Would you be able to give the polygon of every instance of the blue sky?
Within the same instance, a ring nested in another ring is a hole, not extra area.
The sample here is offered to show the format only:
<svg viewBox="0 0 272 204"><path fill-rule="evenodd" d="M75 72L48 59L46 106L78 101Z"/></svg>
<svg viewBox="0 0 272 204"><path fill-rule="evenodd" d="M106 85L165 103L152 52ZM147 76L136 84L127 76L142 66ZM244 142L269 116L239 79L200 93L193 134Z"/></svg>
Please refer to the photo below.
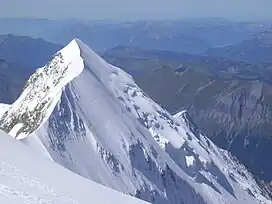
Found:
<svg viewBox="0 0 272 204"><path fill-rule="evenodd" d="M73 18L96 19L109 19L128 20L151 19L176 19L186 17L222 17L230 19L245 20L245 19L254 20L272 19L272 0L1 0L0 17L26 17L47 18L56 19Z"/></svg>

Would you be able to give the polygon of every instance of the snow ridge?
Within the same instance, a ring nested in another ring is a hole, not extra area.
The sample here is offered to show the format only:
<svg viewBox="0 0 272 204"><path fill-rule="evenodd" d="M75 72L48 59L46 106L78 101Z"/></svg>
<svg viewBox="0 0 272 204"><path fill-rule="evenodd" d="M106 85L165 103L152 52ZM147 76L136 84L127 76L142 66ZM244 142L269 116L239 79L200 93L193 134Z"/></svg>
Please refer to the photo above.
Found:
<svg viewBox="0 0 272 204"><path fill-rule="evenodd" d="M0 121L0 128L7 132L12 136L18 139L22 139L42 125L50 116L54 108L60 99L62 88L68 83L82 72L83 68L83 60L80 56L80 50L75 39L70 44L56 54L50 62L45 66L39 69L31 76L26 85L23 92L19 98L12 106L9 110L4 113L4 117ZM12 114L16 112L18 114Z"/></svg>
<svg viewBox="0 0 272 204"><path fill-rule="evenodd" d="M69 57L53 68L62 71L61 64L65 64L68 70L77 70L76 74L71 71L70 82L61 77L57 79L58 83L53 83L55 87L61 87L60 92L54 92L55 98L48 103L37 110L28 107L29 98L37 102L33 106L38 108L39 94L31 95L31 89L26 88L20 98L5 113L0 121L0 127L9 132L15 128L11 135L17 139L26 138L22 141L35 151L40 148L41 144L52 160L80 175L116 190L156 204L174 204L179 203L192 204L239 204L272 203L262 195L262 193L252 176L226 152L218 148L192 124L186 111L174 117L154 102L136 85L131 76L120 69L107 63L83 43L79 40L75 40L60 52ZM52 73L46 74L46 68L39 74L33 74L38 78L40 85L36 87L30 86L39 92L50 77L56 78ZM48 99L46 94L50 94L54 91L48 91L43 96ZM25 113L28 117L23 116L21 112Z"/></svg>

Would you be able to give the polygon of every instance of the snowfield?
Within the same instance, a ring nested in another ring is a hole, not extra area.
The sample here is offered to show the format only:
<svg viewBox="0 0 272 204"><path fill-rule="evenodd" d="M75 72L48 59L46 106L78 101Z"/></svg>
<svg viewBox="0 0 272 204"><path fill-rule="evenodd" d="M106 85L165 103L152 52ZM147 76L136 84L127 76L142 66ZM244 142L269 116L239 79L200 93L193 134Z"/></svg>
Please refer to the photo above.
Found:
<svg viewBox="0 0 272 204"><path fill-rule="evenodd" d="M87 204L91 203L96 204L122 204L145 204L146 202L137 199L120 193L100 185L77 175L73 173L53 162L41 156L37 155L26 146L20 142L16 141L5 133L0 130L0 204L48 204Z"/></svg>
<svg viewBox="0 0 272 204"><path fill-rule="evenodd" d="M117 67L110 65L77 38L55 55L51 61L45 66L32 75L19 99L12 105L1 111L3 115L0 119L0 128L7 132L35 153L59 164L73 172L86 178L113 189L155 204L176 204L180 203L189 204L272 204L271 200L267 199L255 181L252 175L227 152L216 147L213 142L200 132L190 119L189 115L185 110L173 117L147 96L135 83L130 75ZM53 176L55 176L55 172L49 169ZM110 203L123 203L110 201Z"/></svg>

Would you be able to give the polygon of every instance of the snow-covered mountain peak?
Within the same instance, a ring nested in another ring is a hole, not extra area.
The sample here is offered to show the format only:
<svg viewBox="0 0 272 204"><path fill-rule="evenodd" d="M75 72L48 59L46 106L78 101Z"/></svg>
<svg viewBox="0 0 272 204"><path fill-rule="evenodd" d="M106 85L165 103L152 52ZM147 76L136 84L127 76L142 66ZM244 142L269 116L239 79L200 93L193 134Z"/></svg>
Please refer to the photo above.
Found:
<svg viewBox="0 0 272 204"><path fill-rule="evenodd" d="M216 147L206 136L199 132L185 111L174 117L149 98L137 85L130 76L122 70L106 62L79 40L74 40L61 51L44 67L38 70L30 79L19 99L6 110L0 122L0 127L18 139L28 136L22 142L39 152L45 151L51 159L74 172L82 176L114 189L156 204L174 204L178 203L191 204L240 204L271 203L263 194L251 175L226 152ZM54 70L59 70L54 74Z"/></svg>
<svg viewBox="0 0 272 204"><path fill-rule="evenodd" d="M30 78L25 86L24 90L20 97L4 115L0 121L1 128L12 136L18 139L22 139L35 130L40 126L48 119L61 96L62 88L73 79L81 73L84 67L83 60L80 55L80 49L77 43L77 40L73 40L64 48L55 55L49 63L43 67L38 69Z"/></svg>

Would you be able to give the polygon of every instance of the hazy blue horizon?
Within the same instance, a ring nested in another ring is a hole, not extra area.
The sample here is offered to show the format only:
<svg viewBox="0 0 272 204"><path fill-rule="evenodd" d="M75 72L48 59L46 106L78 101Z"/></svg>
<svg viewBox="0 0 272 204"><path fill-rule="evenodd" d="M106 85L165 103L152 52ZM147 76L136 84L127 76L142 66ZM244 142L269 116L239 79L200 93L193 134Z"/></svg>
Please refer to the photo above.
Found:
<svg viewBox="0 0 272 204"><path fill-rule="evenodd" d="M240 23L238 22L245 23L251 23L249 22L255 23L253 22L260 23L267 23L271 24L272 23L272 19L232 19L221 17L216 16L206 17L187 17L173 18L167 19L169 18L161 19L147 19L149 18L143 19L121 19L99 18L95 19L79 18L55 18L27 17L1 17L0 15L0 20L27 20L33 20L40 21L38 20L44 21L48 20L49 21L90 21L99 22L99 21L103 22L116 23L132 22L151 21L202 21L214 19L225 21L235 22Z"/></svg>
<svg viewBox="0 0 272 204"><path fill-rule="evenodd" d="M135 1L123 0L68 0L48 0L44 1L32 0L9 0L5 2L1 2L0 13L0 18L20 18L61 19L59 20L68 19L104 20L118 20L122 21L127 20L176 20L184 18L210 18L217 17L231 20L244 21L248 20L253 21L272 20L272 11L271 13L272 4L272 0L205 0L165 0L161 1L155 0L139 0Z"/></svg>

